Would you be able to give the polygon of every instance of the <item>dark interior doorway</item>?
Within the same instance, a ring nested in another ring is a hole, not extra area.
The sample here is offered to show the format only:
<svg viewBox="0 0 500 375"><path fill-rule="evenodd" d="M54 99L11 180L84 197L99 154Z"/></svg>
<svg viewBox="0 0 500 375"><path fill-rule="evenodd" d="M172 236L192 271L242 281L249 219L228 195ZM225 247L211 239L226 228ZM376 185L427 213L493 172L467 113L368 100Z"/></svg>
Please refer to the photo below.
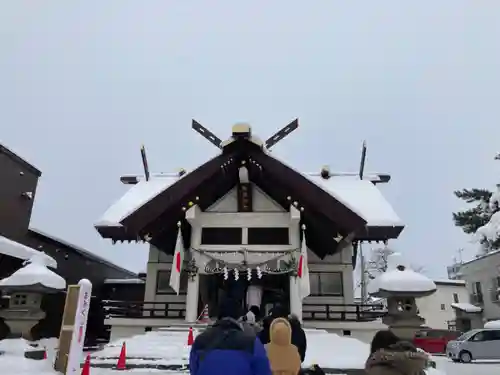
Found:
<svg viewBox="0 0 500 375"><path fill-rule="evenodd" d="M200 275L200 291L199 314L207 303L211 319L217 317L220 304L226 296L239 300L242 304L242 311L247 311L250 306L246 306L246 295L247 289L250 284L256 284L262 286L263 290L262 296L261 311L261 315L267 315L274 305L279 304L289 308L289 277L287 274L275 275L264 274L260 280L254 272L252 275L252 279L248 281L245 274L242 273L237 281L231 276L225 281L223 275L219 274L215 275Z"/></svg>

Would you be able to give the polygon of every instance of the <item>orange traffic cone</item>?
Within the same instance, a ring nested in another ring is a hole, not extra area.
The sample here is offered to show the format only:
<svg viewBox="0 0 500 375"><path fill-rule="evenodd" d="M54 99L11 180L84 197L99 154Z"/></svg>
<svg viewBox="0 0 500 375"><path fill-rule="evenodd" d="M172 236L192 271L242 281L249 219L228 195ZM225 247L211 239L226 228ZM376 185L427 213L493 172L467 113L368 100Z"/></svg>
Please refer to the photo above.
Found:
<svg viewBox="0 0 500 375"><path fill-rule="evenodd" d="M209 320L209 316L208 305L205 305L200 316L198 320L198 323L208 323L210 319Z"/></svg>
<svg viewBox="0 0 500 375"><path fill-rule="evenodd" d="M194 339L193 331L192 327L189 327L188 337L187 341L187 345L189 346L193 345Z"/></svg>
<svg viewBox="0 0 500 375"><path fill-rule="evenodd" d="M127 343L123 342L119 358L116 366L116 370L125 370L126 368L126 344Z"/></svg>
<svg viewBox="0 0 500 375"><path fill-rule="evenodd" d="M90 355L89 353L86 357L83 368L82 367L81 375L90 375Z"/></svg>

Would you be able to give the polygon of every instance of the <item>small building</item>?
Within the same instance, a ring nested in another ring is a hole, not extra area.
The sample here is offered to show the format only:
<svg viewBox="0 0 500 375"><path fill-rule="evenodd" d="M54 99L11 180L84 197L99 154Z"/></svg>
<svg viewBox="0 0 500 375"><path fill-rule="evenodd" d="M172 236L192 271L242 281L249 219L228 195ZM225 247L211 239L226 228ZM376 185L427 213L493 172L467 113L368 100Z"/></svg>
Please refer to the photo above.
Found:
<svg viewBox="0 0 500 375"><path fill-rule="evenodd" d="M124 315L108 320L114 327L120 325L162 326L174 321L195 322L206 305L215 317L218 301L225 295L230 294L244 301L248 285L259 285L262 291L261 310L265 312L276 303L288 305L293 312L307 322L344 321L368 320L359 313L360 305L354 304L353 281L357 244L361 241L384 241L397 238L404 226L372 180L351 176L337 176L326 168L314 175L303 174L270 153L273 137L264 143L253 135L248 125L236 125L228 141L223 142L206 129L200 132L219 148L219 154L190 172L182 171L176 174L150 175L146 168L146 177L122 176L122 182L133 184L130 190L107 210L95 226L102 237L116 241L144 241L150 244L143 310L133 318L143 318L143 323L132 322ZM295 281L300 250L303 243L307 246L310 287L310 295L300 302ZM178 235L184 258L182 269L179 295L169 285ZM193 127L202 126L193 121Z"/></svg>
<svg viewBox="0 0 500 375"><path fill-rule="evenodd" d="M466 282L467 290L470 297L470 302L474 305L482 308L482 314L483 322L500 319L500 251L493 251L466 262L457 263L448 268L449 276L456 279L463 280Z"/></svg>
<svg viewBox="0 0 500 375"><path fill-rule="evenodd" d="M0 174L2 182L0 186L0 279L6 278L22 267L23 263L34 255L44 251L48 260L47 265L66 280L66 284L76 284L81 278L88 278L93 284L93 295L88 332L90 340L106 333L104 325L104 312L101 307L102 293L107 292L103 289L105 279L114 279L137 278L137 274L122 268L91 252L54 236L30 227L31 214L36 194L36 190L41 173L38 169L4 146L0 144ZM36 337L53 337L59 335L61 319L64 307L65 293L61 292L43 296L42 307L48 315L34 328ZM0 339L6 335L5 327L0 318ZM5 307L7 301L3 301L0 308Z"/></svg>
<svg viewBox="0 0 500 375"><path fill-rule="evenodd" d="M435 280L436 292L429 296L418 299L417 304L420 314L426 321L425 326L435 329L447 329L456 325L457 313L457 309L460 311L459 307L464 308L468 305L474 307L470 303L465 281L459 280Z"/></svg>

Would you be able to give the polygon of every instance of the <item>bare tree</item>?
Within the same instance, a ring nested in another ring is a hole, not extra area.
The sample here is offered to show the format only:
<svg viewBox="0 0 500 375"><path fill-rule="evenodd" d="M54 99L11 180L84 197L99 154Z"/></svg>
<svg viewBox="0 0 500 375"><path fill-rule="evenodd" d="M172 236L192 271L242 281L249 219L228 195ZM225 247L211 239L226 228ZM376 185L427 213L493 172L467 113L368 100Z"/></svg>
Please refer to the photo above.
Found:
<svg viewBox="0 0 500 375"><path fill-rule="evenodd" d="M388 247L383 247L381 248L377 248L372 250L366 262L366 270L368 278L373 279L380 275L382 273L387 271L388 265L388 257L397 252L393 249ZM424 267L420 265L411 264L410 268L416 272L424 272Z"/></svg>

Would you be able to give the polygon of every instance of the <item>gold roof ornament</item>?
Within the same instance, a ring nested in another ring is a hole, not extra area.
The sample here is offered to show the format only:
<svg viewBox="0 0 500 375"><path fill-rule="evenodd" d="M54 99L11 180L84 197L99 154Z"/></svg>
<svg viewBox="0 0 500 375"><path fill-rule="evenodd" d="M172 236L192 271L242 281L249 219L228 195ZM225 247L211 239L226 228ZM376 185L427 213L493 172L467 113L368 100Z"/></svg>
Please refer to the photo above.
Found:
<svg viewBox="0 0 500 375"><path fill-rule="evenodd" d="M251 135L251 128L249 124L247 123L238 123L232 126L232 133L233 137L250 137Z"/></svg>

